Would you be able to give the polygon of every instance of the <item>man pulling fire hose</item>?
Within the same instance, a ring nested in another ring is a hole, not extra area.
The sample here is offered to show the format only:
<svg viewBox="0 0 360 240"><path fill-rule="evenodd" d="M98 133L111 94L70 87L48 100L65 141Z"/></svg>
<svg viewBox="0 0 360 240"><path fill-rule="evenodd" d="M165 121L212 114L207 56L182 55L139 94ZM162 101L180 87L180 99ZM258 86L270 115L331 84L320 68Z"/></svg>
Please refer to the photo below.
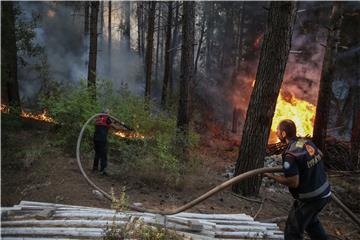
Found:
<svg viewBox="0 0 360 240"><path fill-rule="evenodd" d="M141 212L146 212L164 215L173 215L184 211L196 205L222 190L236 183L253 176L261 174L289 187L289 189L295 199L294 204L289 214L285 231L285 239L303 239L303 231L307 231L312 239L327 239L326 235L317 217L318 214L329 201L331 197L344 212L360 227L360 221L357 216L348 209L334 194L330 192L330 187L325 174L323 163L321 160L322 154L312 142L296 138L296 128L294 123L290 120L286 120L279 124L277 134L280 140L289 142L289 146L283 156L283 167L263 168L255 169L241 174L215 187L206 193L186 204L173 210L161 211L157 211L130 205L127 208ZM89 184L100 192L111 201L111 195L99 187L89 179L82 166L80 156L80 147L83 134L89 122L103 113L93 115L88 119L81 129L77 142L76 153L78 166L82 174ZM130 130L127 126L114 117L109 115L112 119ZM284 172L285 176L276 176L269 173Z"/></svg>

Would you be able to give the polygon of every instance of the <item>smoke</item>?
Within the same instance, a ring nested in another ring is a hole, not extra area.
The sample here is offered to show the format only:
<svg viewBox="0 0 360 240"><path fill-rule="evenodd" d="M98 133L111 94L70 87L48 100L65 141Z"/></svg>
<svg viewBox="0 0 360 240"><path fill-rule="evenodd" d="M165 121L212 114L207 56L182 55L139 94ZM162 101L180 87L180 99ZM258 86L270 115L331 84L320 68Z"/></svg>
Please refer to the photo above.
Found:
<svg viewBox="0 0 360 240"><path fill-rule="evenodd" d="M84 30L84 8L82 2L20 2L19 5L23 13L22 18L30 19L34 16L38 16L38 27L34 29L35 33L34 42L44 47L46 57L48 65L48 73L50 80L66 85L78 84L80 80L87 78L87 67L89 55L89 37L85 37ZM143 88L143 81L139 82L133 80L137 78L142 81L143 66L140 58L134 53L127 48L124 40L114 37L119 31L113 31L112 45L110 50L111 54L111 62L109 64L107 40L105 40L105 34L99 28L97 67L97 75L98 79L104 78L112 81L116 89L122 85L127 85L130 90L136 93L140 93ZM37 95L43 84L38 72L33 69L33 66L40 63L39 57L37 58L27 58L29 65L19 69L19 75L21 94L25 99L32 99ZM114 29L119 28L119 23L115 20L113 23ZM104 23L107 18L107 12L104 12ZM100 24L100 10L99 14L98 27ZM119 4L116 1L113 5Z"/></svg>

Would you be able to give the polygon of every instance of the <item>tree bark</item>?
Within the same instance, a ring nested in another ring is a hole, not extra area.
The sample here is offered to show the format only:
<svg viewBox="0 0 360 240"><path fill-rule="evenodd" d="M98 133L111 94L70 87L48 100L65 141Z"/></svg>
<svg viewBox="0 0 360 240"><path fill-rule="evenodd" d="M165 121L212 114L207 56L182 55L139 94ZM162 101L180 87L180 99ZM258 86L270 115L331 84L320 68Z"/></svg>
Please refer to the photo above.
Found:
<svg viewBox="0 0 360 240"><path fill-rule="evenodd" d="M161 6L159 3L158 7L159 6L157 22L157 35L156 50L156 54L155 71L155 76L156 82L158 79L159 61L159 52L161 29L160 31L161 23Z"/></svg>
<svg viewBox="0 0 360 240"><path fill-rule="evenodd" d="M189 118L189 86L191 83L193 78L194 50L194 34L195 12L195 2L191 1L184 1L183 4L182 31L181 65L180 88L180 94L178 111L177 122L177 127L179 131L184 138L183 139L187 141L190 116ZM183 147L186 152L186 141Z"/></svg>
<svg viewBox="0 0 360 240"><path fill-rule="evenodd" d="M212 46L212 40L211 40L213 36L213 14L214 2L205 2L205 9L207 17L206 20L207 29L206 32L206 58L205 65L207 72L210 70L211 66L211 54L210 54Z"/></svg>
<svg viewBox="0 0 360 240"><path fill-rule="evenodd" d="M334 74L336 58L337 53L338 49L338 45L340 36L340 27L341 29L343 10L341 2L333 2L332 13L330 19L330 27L327 38L327 46L326 46L321 75L319 93L314 126L313 139L315 144L323 151L325 150L325 145L326 131L328 123L329 115L329 108L331 99L331 87Z"/></svg>
<svg viewBox="0 0 360 240"><path fill-rule="evenodd" d="M171 41L172 19L173 12L172 7L172 2L168 2L168 10L167 21L166 32L165 53L165 65L163 83L162 91L161 104L161 105L164 109L166 106L167 99L168 85L171 73L171 67L170 63L171 59L170 51Z"/></svg>
<svg viewBox="0 0 360 240"><path fill-rule="evenodd" d="M242 58L243 52L243 35L244 27L245 7L245 2L242 2L240 12L239 30L238 43L238 57L236 67L234 70L233 81L233 86L235 86L236 82L237 75L238 75L241 69ZM237 133L238 124L240 113L236 106L234 106L233 111L232 131L233 133Z"/></svg>
<svg viewBox="0 0 360 240"><path fill-rule="evenodd" d="M138 49L138 53L141 57L143 55L142 53L141 42L142 38L141 40L142 23L142 2L137 2L137 36L138 34L137 41Z"/></svg>
<svg viewBox="0 0 360 240"><path fill-rule="evenodd" d="M205 31L205 17L203 17L203 21L201 26L200 35L197 51L197 52L194 65L194 75L196 75L197 71L197 67L199 58L202 45L204 35Z"/></svg>
<svg viewBox="0 0 360 240"><path fill-rule="evenodd" d="M112 64L111 57L112 39L112 18L111 20L112 14L112 3L110 0L108 3L108 52L107 50L108 56L108 61L107 65L108 69L108 75L111 76L111 62Z"/></svg>
<svg viewBox="0 0 360 240"><path fill-rule="evenodd" d="M85 1L84 4L84 33L86 37L89 33L89 11L90 3L89 1Z"/></svg>
<svg viewBox="0 0 360 240"><path fill-rule="evenodd" d="M91 90L94 97L95 99L96 95L96 74L97 52L97 23L98 19L99 3L98 1L94 1L90 3L91 7L90 29L90 46L89 55L88 76L88 86Z"/></svg>
<svg viewBox="0 0 360 240"><path fill-rule="evenodd" d="M1 82L1 100L2 104L7 104L20 110L21 105L19 93L19 89L17 73L17 56L16 33L15 24L16 18L14 4L14 2L9 1L7 2L1 2L1 23L2 21L1 32L2 37L1 46L1 57L2 61L1 66L1 73L2 77Z"/></svg>
<svg viewBox="0 0 360 240"><path fill-rule="evenodd" d="M151 96L151 92L152 72L153 52L154 32L155 19L156 3L155 1L151 1L149 6L148 21L147 41L146 52L146 64L145 62L146 68L146 78L145 95L145 99L149 99Z"/></svg>
<svg viewBox="0 0 360 240"><path fill-rule="evenodd" d="M173 65L174 67L174 62L177 52L176 47L177 49L178 43L178 33L179 21L178 23L179 15L179 8L180 4L177 2L176 1L176 6L174 22L175 27L174 28L172 36L173 36L172 42L170 55L171 55L170 59L171 59L170 65L171 73L169 79L169 95L172 96L174 88L174 70Z"/></svg>
<svg viewBox="0 0 360 240"><path fill-rule="evenodd" d="M127 46L127 47L130 51L131 46L130 29L130 18L131 8L130 1L126 1L122 2L125 4L125 24L124 35Z"/></svg>
<svg viewBox="0 0 360 240"><path fill-rule="evenodd" d="M103 33L104 25L104 1L100 1L100 32L101 36L100 41L100 45L101 47L99 48L103 49L103 43L104 37Z"/></svg>
<svg viewBox="0 0 360 240"><path fill-rule="evenodd" d="M263 167L266 149L277 98L279 93L287 61L291 44L291 40L296 11L295 6L295 2L271 2L268 17L268 23L267 28L262 45L255 86L251 96L243 131L241 143L235 169L235 176L253 169ZM245 195L254 195L258 194L261 181L261 177L252 177L243 182L233 186L233 191L238 193L240 192Z"/></svg>

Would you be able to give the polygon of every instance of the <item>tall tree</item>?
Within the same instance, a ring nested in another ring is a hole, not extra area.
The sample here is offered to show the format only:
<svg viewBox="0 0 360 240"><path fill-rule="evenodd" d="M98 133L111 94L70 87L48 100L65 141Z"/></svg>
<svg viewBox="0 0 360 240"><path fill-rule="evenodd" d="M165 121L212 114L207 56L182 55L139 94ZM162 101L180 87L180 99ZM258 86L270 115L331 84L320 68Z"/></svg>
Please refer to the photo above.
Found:
<svg viewBox="0 0 360 240"><path fill-rule="evenodd" d="M1 57L2 61L1 66L1 73L2 77L1 82L1 102L5 104L9 104L11 106L20 108L20 102L18 82L17 69L17 56L16 33L15 24L16 18L15 11L14 2L8 1L10 2L1 2L1 23L2 21L1 32L2 37L1 46Z"/></svg>
<svg viewBox="0 0 360 240"><path fill-rule="evenodd" d="M104 20L104 1L102 0L100 2L100 30L99 34L101 34L101 41L100 43L102 49L103 46L103 42L104 36L103 36Z"/></svg>
<svg viewBox="0 0 360 240"><path fill-rule="evenodd" d="M216 3L212 2L205 2L205 6L206 22L206 63L205 61L206 70L209 71L211 67L211 57L212 43L214 22L213 18L214 4Z"/></svg>
<svg viewBox="0 0 360 240"><path fill-rule="evenodd" d="M171 54L170 59L170 66L171 72L169 80L169 92L170 96L172 95L174 87L174 70L173 65L174 67L174 61L176 56L177 50L178 40L178 36L179 18L179 10L180 4L179 2L175 2L176 6L174 21L174 28L172 36L173 36L170 54Z"/></svg>
<svg viewBox="0 0 360 240"><path fill-rule="evenodd" d="M171 41L172 21L173 16L172 2L168 2L168 9L167 20L166 31L165 52L165 63L164 74L162 92L161 100L161 104L163 108L166 106L167 99L168 85L171 73L171 58L170 51Z"/></svg>
<svg viewBox="0 0 360 240"><path fill-rule="evenodd" d="M156 2L152 0L149 4L148 21L147 40L145 65L146 67L146 79L145 94L145 98L148 99L151 97L151 86L153 58L153 50L154 34L155 16L156 6Z"/></svg>
<svg viewBox="0 0 360 240"><path fill-rule="evenodd" d="M155 77L156 81L158 79L159 61L159 53L160 47L161 27L161 12L162 14L161 8L161 4L159 4L158 6L158 10L157 27L157 33L156 50L155 67Z"/></svg>
<svg viewBox="0 0 360 240"><path fill-rule="evenodd" d="M238 52L238 57L237 59L236 66L233 71L232 82L233 86L235 86L237 76L240 73L242 60L243 50L243 36L244 28L245 8L245 2L242 2L241 5L239 13L240 16L238 26L238 38L237 42ZM238 122L240 114L240 110L235 106L234 105L233 112L232 131L233 133L237 133Z"/></svg>
<svg viewBox="0 0 360 240"><path fill-rule="evenodd" d="M136 8L137 22L137 37L138 53L141 57L143 55L142 46L141 48L142 42L142 9L142 2L137 2Z"/></svg>
<svg viewBox="0 0 360 240"><path fill-rule="evenodd" d="M90 3L89 1L85 1L84 4L84 34L87 36L89 33L89 11Z"/></svg>
<svg viewBox="0 0 360 240"><path fill-rule="evenodd" d="M108 56L108 64L107 62L108 68L108 74L111 75L111 57L112 39L112 3L110 0L108 3L108 52L107 50Z"/></svg>
<svg viewBox="0 0 360 240"><path fill-rule="evenodd" d="M268 20L267 29L264 36L264 40L261 49L261 53L256 78L256 82L251 97L244 126L240 148L235 170L235 175L237 175L263 166L266 149L277 98L280 90L286 65L291 44L291 40L296 11L295 6L295 2L271 2L268 14ZM245 195L251 195L258 194L261 178L259 177L252 177L240 183L233 185L233 192L240 192Z"/></svg>
<svg viewBox="0 0 360 240"><path fill-rule="evenodd" d="M96 74L97 52L97 26L98 18L99 6L99 2L97 1L93 1L89 4L91 5L90 26L90 46L89 55L88 76L88 87L91 87L94 92L92 93L95 98L96 96Z"/></svg>
<svg viewBox="0 0 360 240"><path fill-rule="evenodd" d="M130 29L130 22L131 6L130 1L124 1L125 9L125 24L124 35L128 50L131 46Z"/></svg>
<svg viewBox="0 0 360 240"><path fill-rule="evenodd" d="M189 114L189 87L192 81L194 72L194 46L195 12L195 1L185 1L183 4L182 31L181 63L180 89L179 94L180 94L179 101L178 113L177 118L177 127L182 137L187 141L188 135L190 117ZM183 146L183 151L186 151L186 141Z"/></svg>
<svg viewBox="0 0 360 240"><path fill-rule="evenodd" d="M321 150L324 150L325 146L326 131L328 123L329 115L329 106L331 95L331 87L334 76L335 65L338 48L338 46L343 15L343 8L341 2L333 2L332 12L330 18L330 26L328 31L327 42L323 63L321 75L319 93L315 120L313 136L314 142Z"/></svg>

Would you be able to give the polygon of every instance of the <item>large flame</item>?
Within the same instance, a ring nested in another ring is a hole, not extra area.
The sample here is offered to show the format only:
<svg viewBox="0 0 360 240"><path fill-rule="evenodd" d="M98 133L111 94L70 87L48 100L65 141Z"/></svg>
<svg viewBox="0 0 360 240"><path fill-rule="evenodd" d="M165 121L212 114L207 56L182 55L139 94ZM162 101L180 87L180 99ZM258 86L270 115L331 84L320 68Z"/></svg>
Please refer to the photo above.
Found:
<svg viewBox="0 0 360 240"><path fill-rule="evenodd" d="M313 128L316 110L316 107L310 103L306 101L298 99L289 92L286 92L281 90L277 100L274 117L273 118L269 140L269 143L274 143L278 142L276 135L277 126L282 120L286 119L290 119L294 121L296 125L297 129L297 136L311 136L313 132Z"/></svg>

